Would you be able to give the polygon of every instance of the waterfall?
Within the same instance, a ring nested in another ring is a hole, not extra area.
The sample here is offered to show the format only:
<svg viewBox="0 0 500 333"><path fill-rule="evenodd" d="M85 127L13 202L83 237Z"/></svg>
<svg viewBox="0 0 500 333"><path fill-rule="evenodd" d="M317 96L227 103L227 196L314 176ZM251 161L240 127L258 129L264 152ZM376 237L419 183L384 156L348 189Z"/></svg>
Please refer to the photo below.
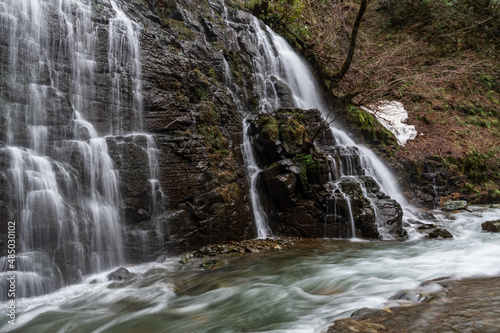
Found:
<svg viewBox="0 0 500 333"><path fill-rule="evenodd" d="M83 275L104 270L124 263L126 254L123 245L124 228L119 174L109 151L108 140L130 135L140 141L147 157L151 200L150 210L154 213L161 211L163 196L159 183L157 151L153 136L144 132L140 50L140 26L130 20L114 1L110 0L108 11L114 14L109 18L107 64L110 82L107 88L99 80L104 63L98 56L100 26L93 21L95 2L88 0L0 0L0 32L8 50L7 66L2 67L2 80L0 92L2 111L0 156L8 162L3 180L11 194L9 203L11 207L9 219L17 222L17 281L20 297L49 293L67 284L79 282ZM109 91L109 105L98 116L96 102L104 91ZM1 271L8 271L6 257L0 259ZM108 134L100 118L102 114L107 114ZM5 289L3 278L0 287Z"/></svg>
<svg viewBox="0 0 500 333"><path fill-rule="evenodd" d="M251 28L255 33L254 43L257 55L253 58L255 85L259 98L259 112L270 112L281 107L297 107L303 109L318 109L327 121L333 118L332 112L326 104L315 79L304 60L294 51L284 38L276 34L268 27L263 25L257 18L253 17L251 21ZM372 176L383 191L400 203L408 215L412 215L410 208L390 170L371 150L362 145L358 145L336 124L332 122L330 126L335 138L335 146L324 147L336 158L328 156L337 176L332 188L339 188L338 182L362 176ZM284 82L291 90L293 97L293 105L284 105L276 89L276 82ZM384 232L384 224L377 219L378 209L373 200L366 195L366 188L362 181L357 181L366 198L371 204L379 230L384 237L389 237ZM348 195L342 192L349 208L348 217L350 221L353 237L355 237L354 223ZM251 193L258 193L255 189L251 188Z"/></svg>
<svg viewBox="0 0 500 333"><path fill-rule="evenodd" d="M122 113L122 86L130 86L132 90L132 98L124 104L131 105L133 112L131 116L132 121L130 127L131 131L143 131L143 121L142 117L143 109L142 83L141 79L142 75L142 66L140 58L140 28L139 24L132 22L113 0L110 0L112 7L116 14L114 18L110 19L108 37L109 41L108 62L111 88L110 100L112 115L110 129L111 133L120 134L124 132L122 121L124 117Z"/></svg>

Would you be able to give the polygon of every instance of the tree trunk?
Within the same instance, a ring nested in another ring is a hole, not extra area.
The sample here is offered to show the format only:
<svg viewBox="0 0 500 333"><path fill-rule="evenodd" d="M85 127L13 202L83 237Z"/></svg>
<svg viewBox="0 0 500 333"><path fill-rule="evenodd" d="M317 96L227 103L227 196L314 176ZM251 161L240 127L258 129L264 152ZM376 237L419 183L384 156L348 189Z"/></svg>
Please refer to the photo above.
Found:
<svg viewBox="0 0 500 333"><path fill-rule="evenodd" d="M334 74L333 79L337 83L342 80L349 69L353 58L356 42L357 36L362 18L366 10L367 4L367 0L362 0L358 13L353 26L349 47L348 53L344 62L341 68L338 72Z"/></svg>

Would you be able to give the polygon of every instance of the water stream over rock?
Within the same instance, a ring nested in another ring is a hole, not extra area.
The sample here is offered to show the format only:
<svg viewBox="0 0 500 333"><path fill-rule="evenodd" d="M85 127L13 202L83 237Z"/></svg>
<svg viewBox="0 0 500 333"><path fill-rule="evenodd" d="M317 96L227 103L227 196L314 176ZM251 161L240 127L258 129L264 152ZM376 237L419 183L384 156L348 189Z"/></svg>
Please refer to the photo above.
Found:
<svg viewBox="0 0 500 333"><path fill-rule="evenodd" d="M7 121L2 124L4 146L0 148L3 161L9 161L4 175L12 207L10 219L19 225L18 254L18 286L20 296L30 296L51 292L66 284L79 282L84 275L101 271L125 263L123 240L124 230L120 177L109 151L108 141L131 131L142 131L141 67L138 25L131 22L112 0L108 4L110 14L116 15L109 20L109 49L107 63L97 58L100 31L93 21L93 2L80 0L45 1L41 0L1 1L2 36L8 36L5 49L10 56L3 78L1 93L3 116ZM95 112L97 96L102 93L98 85L104 64L108 67L109 89L109 126L105 130ZM153 212L162 199L154 196L159 190L154 141L153 136L146 134L131 134L144 137L144 147L149 158ZM124 112L132 112L130 124L123 124ZM128 88L132 93L122 94Z"/></svg>

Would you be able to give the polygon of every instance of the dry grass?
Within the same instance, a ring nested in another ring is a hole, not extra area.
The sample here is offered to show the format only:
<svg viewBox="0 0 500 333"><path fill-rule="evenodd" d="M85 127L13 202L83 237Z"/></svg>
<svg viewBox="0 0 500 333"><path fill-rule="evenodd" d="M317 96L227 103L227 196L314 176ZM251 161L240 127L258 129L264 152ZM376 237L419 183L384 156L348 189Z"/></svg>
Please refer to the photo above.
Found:
<svg viewBox="0 0 500 333"><path fill-rule="evenodd" d="M324 86L347 103L365 105L388 99L401 101L409 113L409 123L415 125L420 135L404 147L385 152L395 161L410 160L441 159L448 162L447 167L461 172L473 152L477 153L479 160L489 168L485 177L490 180L482 184L479 177L473 182L473 176L463 172L463 177L482 192L500 188L500 91L499 38L492 38L496 33L483 28L485 25L500 26L498 13L493 15L500 6L486 11L466 12L461 16L449 15L449 9L439 1L428 1L428 16L425 11L406 22L401 22L401 27L390 24L387 13L395 8L385 6L390 0L370 1L361 26L354 60L348 73L339 86L323 81ZM300 24L308 29L302 35L291 38L300 38L301 51L314 64L320 79L324 78L321 72L335 72L341 67L348 48L351 27L360 4L353 0L302 0L305 4ZM419 2L405 1L413 6Z"/></svg>

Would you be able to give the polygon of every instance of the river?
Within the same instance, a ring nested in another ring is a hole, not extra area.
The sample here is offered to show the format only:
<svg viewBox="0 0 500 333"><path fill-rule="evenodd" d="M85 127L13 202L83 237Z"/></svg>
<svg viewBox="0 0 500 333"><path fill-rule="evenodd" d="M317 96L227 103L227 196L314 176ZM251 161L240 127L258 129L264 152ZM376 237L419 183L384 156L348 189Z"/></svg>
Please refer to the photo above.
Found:
<svg viewBox="0 0 500 333"><path fill-rule="evenodd" d="M332 320L349 316L354 310L364 307L380 307L398 290L418 287L419 282L445 276L458 278L474 276L491 276L500 274L500 235L481 231L481 222L500 218L500 209L472 207L471 211L447 215L436 210L437 224L447 228L453 235L453 239L433 240L414 236L407 241L352 241L328 239L311 240L291 249L249 254L243 257L228 259L227 265L211 271L199 268L200 260L185 265L179 263L179 257L172 257L163 263L148 263L127 268L133 273L131 278L123 282L110 282L105 278L108 272L87 276L81 284L70 286L49 294L37 297L18 299L16 326L7 324L8 316L2 315L0 331L7 332L41 333L46 332L142 332L321 332ZM1 306L2 311L8 306L5 301Z"/></svg>

